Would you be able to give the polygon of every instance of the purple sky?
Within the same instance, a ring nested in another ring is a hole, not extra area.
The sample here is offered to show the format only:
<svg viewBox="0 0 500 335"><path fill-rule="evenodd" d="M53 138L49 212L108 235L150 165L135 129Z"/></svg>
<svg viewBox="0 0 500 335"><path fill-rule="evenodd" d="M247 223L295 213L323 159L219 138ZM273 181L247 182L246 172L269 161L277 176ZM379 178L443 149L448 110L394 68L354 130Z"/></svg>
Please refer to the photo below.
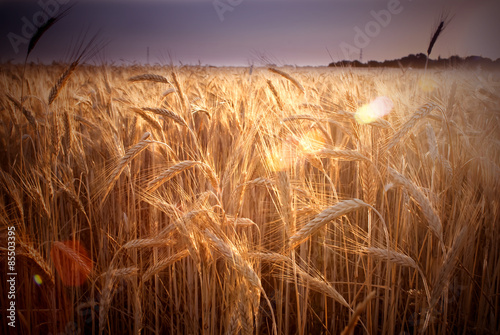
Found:
<svg viewBox="0 0 500 335"><path fill-rule="evenodd" d="M455 54L462 56L479 55L495 59L500 58L500 46L497 35L500 30L500 1L496 0L233 0L103 0L96 1L82 0L20 0L10 1L0 0L0 60L23 59L27 48L23 34L23 27L26 33L37 17L44 18L41 11L43 4L56 3L75 4L67 16L62 19L44 36L30 56L30 60L49 62L56 60L67 60L73 42L86 30L91 34L100 31L100 38L109 42L100 59L119 62L145 62L148 46L150 51L150 62L195 64L236 65L260 64L263 60L281 65L287 64L304 65L325 65L334 60L359 59L359 49L363 49L363 61L393 59L413 53L425 52L434 27L443 11L454 15L453 19L436 44L431 57L448 57ZM381 14L377 23L373 13ZM47 6L49 12L55 6Z"/></svg>

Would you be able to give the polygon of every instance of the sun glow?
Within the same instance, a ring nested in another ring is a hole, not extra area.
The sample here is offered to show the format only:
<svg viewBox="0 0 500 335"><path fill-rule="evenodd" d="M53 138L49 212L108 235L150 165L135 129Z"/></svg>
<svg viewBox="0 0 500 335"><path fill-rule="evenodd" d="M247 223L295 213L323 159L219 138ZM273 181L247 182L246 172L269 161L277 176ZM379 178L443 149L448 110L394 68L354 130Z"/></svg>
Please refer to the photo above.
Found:
<svg viewBox="0 0 500 335"><path fill-rule="evenodd" d="M394 106L392 100L387 97L383 96L382 97L378 97L369 103L364 105L360 108L358 110L355 115L356 121L361 124L368 124L390 113Z"/></svg>
<svg viewBox="0 0 500 335"><path fill-rule="evenodd" d="M422 91L427 92L427 93L430 92L434 91L437 87L437 83L434 79L429 76L424 76L419 79L418 84Z"/></svg>
<svg viewBox="0 0 500 335"><path fill-rule="evenodd" d="M315 128L310 129L303 134L299 140L298 144L298 148L301 154L309 154L315 152L324 148L326 141L325 137L321 131Z"/></svg>

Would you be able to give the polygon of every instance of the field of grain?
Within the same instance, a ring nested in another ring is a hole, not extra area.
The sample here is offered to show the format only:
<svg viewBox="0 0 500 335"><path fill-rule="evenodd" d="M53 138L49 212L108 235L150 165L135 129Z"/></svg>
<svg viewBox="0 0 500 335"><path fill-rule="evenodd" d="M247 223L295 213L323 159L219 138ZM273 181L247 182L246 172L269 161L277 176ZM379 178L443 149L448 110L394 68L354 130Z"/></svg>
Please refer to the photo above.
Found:
<svg viewBox="0 0 500 335"><path fill-rule="evenodd" d="M3 307L0 333L39 334L395 334L494 334L500 330L500 106L500 73L454 69L441 70L320 68L227 68L154 66L80 66L64 77L65 65L26 65L3 64L0 73L0 236L1 292L7 292L7 238L15 228L16 329L7 326L9 312ZM1 293L1 306L9 306L7 294Z"/></svg>

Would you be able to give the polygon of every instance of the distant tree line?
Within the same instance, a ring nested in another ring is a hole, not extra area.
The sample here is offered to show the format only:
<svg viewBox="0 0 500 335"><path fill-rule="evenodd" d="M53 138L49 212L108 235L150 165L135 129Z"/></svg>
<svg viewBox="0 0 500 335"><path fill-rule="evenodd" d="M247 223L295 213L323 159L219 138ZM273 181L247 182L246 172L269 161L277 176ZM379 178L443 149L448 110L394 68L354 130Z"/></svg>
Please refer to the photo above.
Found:
<svg viewBox="0 0 500 335"><path fill-rule="evenodd" d="M407 67L416 68L425 68L427 57L423 52L418 54L411 54L400 59L388 60L382 62L374 61L368 61L367 63L363 63L357 60L350 61L346 60L330 63L329 66L334 67L349 67L372 68L380 67L395 68L400 67L409 68ZM429 59L428 61L427 68L457 67L466 68L500 68L500 58L494 61L490 59L479 56L470 56L463 58L459 56L452 56L448 58Z"/></svg>

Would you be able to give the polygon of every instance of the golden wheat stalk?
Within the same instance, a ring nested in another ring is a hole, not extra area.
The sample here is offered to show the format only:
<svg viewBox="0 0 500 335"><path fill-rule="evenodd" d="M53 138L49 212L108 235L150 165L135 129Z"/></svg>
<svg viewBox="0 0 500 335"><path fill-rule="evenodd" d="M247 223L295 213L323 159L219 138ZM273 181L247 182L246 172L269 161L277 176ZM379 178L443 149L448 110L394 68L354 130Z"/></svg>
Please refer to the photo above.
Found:
<svg viewBox="0 0 500 335"><path fill-rule="evenodd" d="M105 279L104 284L102 290L101 299L99 309L99 333L102 333L106 324L106 319L109 309L111 303L113 299L114 292L113 292L117 278L135 276L138 272L138 268L134 266L126 268L118 269L112 267L107 271L105 273Z"/></svg>
<svg viewBox="0 0 500 335"><path fill-rule="evenodd" d="M311 275L298 266L294 265L293 261L289 257L282 255L278 253L266 252L252 252L250 256L261 261L275 263L283 263L295 268L295 271L298 276L300 281L305 285L307 285L313 290L329 296L342 305L350 309L349 305L340 293L331 285L327 281L320 277L315 277ZM293 278L288 279L293 283Z"/></svg>
<svg viewBox="0 0 500 335"><path fill-rule="evenodd" d="M252 185L259 186L268 188L272 188L275 186L275 182L267 178L262 177L258 177L258 178L251 180L241 185L244 186L242 185L248 186Z"/></svg>
<svg viewBox="0 0 500 335"><path fill-rule="evenodd" d="M155 74L143 74L139 75L128 78L128 81L132 82L145 81L156 82L161 83L165 83L169 84L169 83L168 79L163 76Z"/></svg>
<svg viewBox="0 0 500 335"><path fill-rule="evenodd" d="M175 243L175 240L174 240L170 238L165 238L153 237L155 238L150 238L136 239L128 242L124 244L121 248L124 249L145 248L149 248L153 247L157 248L162 247L166 247Z"/></svg>
<svg viewBox="0 0 500 335"><path fill-rule="evenodd" d="M179 251L174 254L171 256L161 260L146 270L142 276L141 280L143 283L147 281L152 277L166 268L172 264L177 262L182 259L186 257L190 254L188 250L186 249L179 252Z"/></svg>
<svg viewBox="0 0 500 335"><path fill-rule="evenodd" d="M159 132L162 132L162 127L160 123L154 118L149 115L143 110L139 108L132 107L131 109L136 113L145 121L149 124L155 129Z"/></svg>
<svg viewBox="0 0 500 335"><path fill-rule="evenodd" d="M179 97L181 102L182 107L185 108L187 107L187 99L185 95L183 90L181 88L180 81L179 83L178 77L175 71L172 71L172 77L174 86Z"/></svg>
<svg viewBox="0 0 500 335"><path fill-rule="evenodd" d="M301 243L312 235L320 229L326 224L339 217L361 208L370 206L361 200L357 199L351 199L349 200L344 200L324 210L320 213L312 220L303 227L296 233L290 238L290 245L294 247Z"/></svg>
<svg viewBox="0 0 500 335"><path fill-rule="evenodd" d="M26 119L30 124L32 126L36 129L37 129L38 125L38 123L33 113L29 110L24 107L21 102L14 98L10 93L6 93L6 96L16 107L17 108L21 110L23 114Z"/></svg>
<svg viewBox="0 0 500 335"><path fill-rule="evenodd" d="M435 109L442 111L441 107L434 103L427 103L421 107L411 116L409 120L404 123L401 127L384 146L383 150L389 150L399 143L402 142L401 141L420 120L424 118Z"/></svg>
<svg viewBox="0 0 500 335"><path fill-rule="evenodd" d="M168 110L164 108L159 108L143 107L142 110L152 112L156 114L161 115L170 119L174 121L184 127L189 128L187 122L180 116L171 111Z"/></svg>
<svg viewBox="0 0 500 335"><path fill-rule="evenodd" d="M375 177L376 171L375 167L371 164L367 162L363 162L360 167L361 177L361 182L363 193L363 200L370 205L374 205L376 200L377 192L377 185Z"/></svg>
<svg viewBox="0 0 500 335"><path fill-rule="evenodd" d="M416 269L419 267L414 260L410 257L404 254L395 251L384 249L373 247L367 247L363 249L368 253L368 254L377 258L384 259L401 266L410 267Z"/></svg>
<svg viewBox="0 0 500 335"><path fill-rule="evenodd" d="M282 122L288 122L295 121L306 120L310 121L315 122L321 121L323 119L307 114L297 114L295 115L291 115L286 117L282 119Z"/></svg>
<svg viewBox="0 0 500 335"><path fill-rule="evenodd" d="M166 170L148 183L148 190L153 191L172 178L177 175L186 170L195 166L199 166L204 174L206 175L212 185L214 189L218 190L219 186L219 182L217 177L215 173L211 167L205 163L198 161L184 161L174 165Z"/></svg>
<svg viewBox="0 0 500 335"><path fill-rule="evenodd" d="M31 245L21 240L18 240L19 246L24 250L19 253L30 259L43 271L44 275L44 279L48 279L48 283L54 286L55 282L54 274L51 267L45 259L40 253L40 252Z"/></svg>
<svg viewBox="0 0 500 335"><path fill-rule="evenodd" d="M99 52L104 45L103 43L96 42L97 37L98 35L96 34L85 43L86 35L84 35L80 43L72 53L73 53L72 57L74 60L66 69L59 78L55 84L52 88L49 94L48 101L48 105L51 105L67 82L71 75L81 63L88 59L92 57Z"/></svg>
<svg viewBox="0 0 500 335"><path fill-rule="evenodd" d="M177 91L173 88L170 88L166 90L162 93L161 97L162 95L162 99L164 99L169 95L172 93L176 92Z"/></svg>
<svg viewBox="0 0 500 335"><path fill-rule="evenodd" d="M363 301L356 306L356 308L347 325L342 332L341 335L353 335L355 327L359 320L361 314L365 311L367 307L369 302L376 296L376 292L372 291L367 295Z"/></svg>
<svg viewBox="0 0 500 335"><path fill-rule="evenodd" d="M7 173L0 169L0 180L2 185L5 192L7 192L13 200L18 211L20 216L20 222L24 222L24 212L22 198L22 192L19 187L10 174Z"/></svg>
<svg viewBox="0 0 500 335"><path fill-rule="evenodd" d="M424 287L428 301L431 299L431 294L428 285L427 280L422 270L415 261L414 259L406 255L396 251L385 249L373 247L368 247L363 249L371 256L374 257L391 262L400 266L413 268L417 270L421 277Z"/></svg>
<svg viewBox="0 0 500 335"><path fill-rule="evenodd" d="M459 257L463 249L466 245L469 238L470 238L469 233L471 229L465 225L455 237L451 248L447 254L444 260L437 277L434 283L431 295L430 308L434 308L439 299L442 295L446 286L447 286L452 275Z"/></svg>
<svg viewBox="0 0 500 335"><path fill-rule="evenodd" d="M72 141L72 130L71 119L68 112L64 110L63 117L63 123L64 127L63 142L64 146L65 154L68 155L71 149Z"/></svg>
<svg viewBox="0 0 500 335"><path fill-rule="evenodd" d="M389 168L388 171L391 178L393 182L404 187L410 194L421 208L422 212L427 220L430 229L438 239L444 252L444 247L442 227L441 221L438 215L432 206L429 200L415 184L391 168Z"/></svg>
<svg viewBox="0 0 500 335"><path fill-rule="evenodd" d="M345 307L350 308L349 304L347 302L343 296L331 285L323 279L312 276L303 270L296 266L296 272L299 277L300 281L314 290L332 298L339 303Z"/></svg>
<svg viewBox="0 0 500 335"><path fill-rule="evenodd" d="M279 110L283 110L283 103L279 95L277 90L273 84L270 80L267 80L267 84L275 99L278 106Z"/></svg>
<svg viewBox="0 0 500 335"><path fill-rule="evenodd" d="M326 149L322 149L322 150L314 152L314 156L315 155L321 158L331 158L343 160L348 161L368 161L369 163L369 159L365 156L360 153L356 150L342 150Z"/></svg>
<svg viewBox="0 0 500 335"><path fill-rule="evenodd" d="M241 323L241 335L254 335L254 327L251 309L250 306L251 303L248 300L248 299L243 292L247 292L244 290L240 290L240 296L238 300L238 305L237 307L239 316L239 320Z"/></svg>
<svg viewBox="0 0 500 335"><path fill-rule="evenodd" d="M68 257L80 267L86 273L91 273L91 267L89 264L89 260L87 257L71 248L61 242L57 241L52 244L52 248L54 248L60 251Z"/></svg>
<svg viewBox="0 0 500 335"><path fill-rule="evenodd" d="M80 199L75 192L67 188L64 184L60 184L59 186L63 192L67 195L74 207L87 217L87 214L84 206Z"/></svg>
<svg viewBox="0 0 500 335"><path fill-rule="evenodd" d="M252 287L260 291L263 291L262 285L259 277L249 264L243 258L234 246L233 244L228 241L224 241L218 237L209 230L205 228L204 233L205 235L212 244L217 251L223 256L228 263L233 265L234 267Z"/></svg>
<svg viewBox="0 0 500 335"><path fill-rule="evenodd" d="M61 140L60 137L60 131L59 120L57 112L54 112L52 116L52 123L50 129L52 149L55 157L57 157L60 149Z"/></svg>
<svg viewBox="0 0 500 335"><path fill-rule="evenodd" d="M48 103L50 106L57 97L62 89L69 79L69 78L79 64L79 61L73 61L62 74L59 78L56 83L52 88L49 94L48 99Z"/></svg>
<svg viewBox="0 0 500 335"><path fill-rule="evenodd" d="M153 142L149 140L144 139L126 151L123 157L119 160L117 165L111 174L107 182L102 198L102 200L106 199L106 198L114 185L118 179L121 173L126 167L130 161L131 161L141 153L145 149ZM149 133L144 134L148 135Z"/></svg>
<svg viewBox="0 0 500 335"><path fill-rule="evenodd" d="M253 226L258 227L258 226L255 222L248 218L242 218L240 217L236 218L229 215L227 217L226 215L227 223L228 223L232 225L236 228L240 228L251 227Z"/></svg>
<svg viewBox="0 0 500 335"><path fill-rule="evenodd" d="M457 235L455 235L452 246L445 258L438 274L434 282L428 309L426 313L426 317L421 331L424 332L428 329L430 319L439 300L443 295L449 283L459 258L470 237L469 233L471 229L469 226L464 226Z"/></svg>
<svg viewBox="0 0 500 335"><path fill-rule="evenodd" d="M268 70L277 74L287 79L288 80L303 93L305 93L305 89L304 88L300 82L294 78L289 74L283 71L273 67L268 67Z"/></svg>

